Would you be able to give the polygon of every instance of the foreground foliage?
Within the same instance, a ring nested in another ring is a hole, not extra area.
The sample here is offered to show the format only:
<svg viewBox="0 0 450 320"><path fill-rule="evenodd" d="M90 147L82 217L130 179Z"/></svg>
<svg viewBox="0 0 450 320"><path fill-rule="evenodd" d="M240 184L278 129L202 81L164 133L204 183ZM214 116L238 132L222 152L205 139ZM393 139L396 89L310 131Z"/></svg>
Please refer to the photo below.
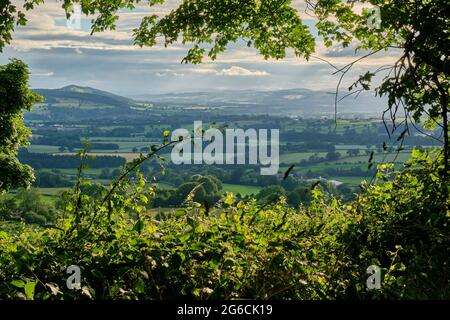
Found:
<svg viewBox="0 0 450 320"><path fill-rule="evenodd" d="M424 298L449 298L449 201L444 190L450 186L438 173L443 169L442 152L415 151L403 172L394 173L389 164L378 167L377 183L365 186L357 200L349 204L343 204L321 191L320 186L313 187L311 206L295 209L288 206L282 196L276 203L259 204L255 200L239 203L230 193L213 208L205 208L193 201L193 194L188 196L186 207L167 214L150 215L145 210L154 195L154 187L147 185L138 171L112 184L111 189L86 187L91 182L79 180L72 193L66 194L64 208L55 227L43 229L23 224L14 226L2 225L0 233L0 297L8 299L22 298L35 299L164 299L183 298L208 299L253 298L259 299ZM381 267L384 275L381 290L369 291L366 286L366 268L372 264ZM67 268L77 264L81 270L81 290L70 290L66 288Z"/></svg>
<svg viewBox="0 0 450 320"><path fill-rule="evenodd" d="M11 188L24 187L30 186L34 179L33 171L31 167L20 163L17 157L17 153L20 148L29 144L27 138L31 135L31 131L23 124L23 112L32 108L33 104L41 100L42 97L31 91L28 85L29 72L27 65L21 61L16 59L12 59L9 64L0 66L0 193ZM0 46L2 42L0 39Z"/></svg>

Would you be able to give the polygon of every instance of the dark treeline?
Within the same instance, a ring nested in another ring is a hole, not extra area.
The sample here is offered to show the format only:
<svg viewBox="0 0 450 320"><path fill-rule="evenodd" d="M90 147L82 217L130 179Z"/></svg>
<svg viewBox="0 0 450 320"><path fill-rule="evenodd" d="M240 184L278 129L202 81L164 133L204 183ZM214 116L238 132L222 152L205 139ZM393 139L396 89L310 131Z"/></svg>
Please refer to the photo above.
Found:
<svg viewBox="0 0 450 320"><path fill-rule="evenodd" d="M358 133L356 130L347 128L344 132L340 134L333 132L321 133L316 130L312 130L310 129L302 131L290 130L280 132L280 141L299 142L305 142L305 144L287 144L284 148L285 151L298 152L321 149L325 151L335 151L332 147L336 144L377 145L378 146L385 142L389 141L390 139L384 126L380 125L375 128L366 128L367 132L363 133ZM438 143L429 137L421 135L415 135L413 131L411 135L405 136L405 143L409 145L435 145Z"/></svg>
<svg viewBox="0 0 450 320"><path fill-rule="evenodd" d="M76 155L53 155L38 153L29 153L26 149L22 149L19 153L19 158L21 162L29 165L36 169L45 168L70 169L77 168L80 164L80 157ZM103 168L108 167L112 168L122 166L126 163L126 159L122 157L116 156L96 156L95 158L91 158L86 160L86 164L91 168Z"/></svg>
<svg viewBox="0 0 450 320"><path fill-rule="evenodd" d="M73 187L74 181L67 178L56 169L52 169L52 172L37 170L35 172L35 176L36 178L33 184L34 187L47 188L52 188Z"/></svg>
<svg viewBox="0 0 450 320"><path fill-rule="evenodd" d="M69 150L80 149L84 148L82 141L82 137L77 135L72 132L67 132L63 134L57 134L54 132L55 135L50 135L37 138L33 140L33 143L36 144L56 146ZM91 143L91 149L102 150L119 150L119 145L115 143L99 143Z"/></svg>

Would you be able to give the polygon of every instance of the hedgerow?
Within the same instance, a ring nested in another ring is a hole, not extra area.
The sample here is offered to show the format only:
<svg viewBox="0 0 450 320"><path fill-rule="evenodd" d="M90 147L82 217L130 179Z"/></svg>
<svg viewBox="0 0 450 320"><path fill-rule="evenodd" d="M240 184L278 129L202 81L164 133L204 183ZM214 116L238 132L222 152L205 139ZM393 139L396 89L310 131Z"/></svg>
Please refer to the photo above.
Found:
<svg viewBox="0 0 450 320"><path fill-rule="evenodd" d="M0 298L5 299L241 299L374 299L450 298L449 275L449 182L442 179L443 158L441 151L415 151L401 172L395 172L390 164L379 165L376 181L362 185L361 193L354 202L342 203L324 192L319 185L311 189L312 201L308 207L293 208L287 205L285 197L265 204L253 200L242 202L229 193L211 209L193 201L192 193L183 207L168 213L156 215L147 210L154 195L154 186L146 183L138 168L144 157L126 165L120 178L108 188L99 188L97 193L84 193L85 186L91 183L80 178L72 191L65 194L56 225L45 228L16 223L14 228L3 226L0 232ZM380 290L369 290L366 284L368 276L366 270L371 264L381 268L383 276ZM81 269L81 287L71 291L66 285L67 267L75 264Z"/></svg>

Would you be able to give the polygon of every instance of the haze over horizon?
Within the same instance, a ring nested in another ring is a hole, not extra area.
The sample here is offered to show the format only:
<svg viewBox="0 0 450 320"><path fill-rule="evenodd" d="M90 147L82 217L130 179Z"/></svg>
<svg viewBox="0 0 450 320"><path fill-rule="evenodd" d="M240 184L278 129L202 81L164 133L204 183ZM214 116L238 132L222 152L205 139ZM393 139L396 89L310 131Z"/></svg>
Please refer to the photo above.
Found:
<svg viewBox="0 0 450 320"><path fill-rule="evenodd" d="M59 88L49 89L37 88L33 90L45 97L44 104L48 106L67 106L68 102L74 109L86 103L96 105L101 101L100 105L126 108L132 105L139 108L143 105L151 108L155 105L163 105L182 109L197 106L201 106L208 109L220 109L221 113L246 114L266 114L286 116L316 117L330 116L335 114L335 93L330 91L318 91L302 88L266 91L242 90L222 90L195 92L174 92L167 94L147 94L135 96L118 95L112 92L97 89L97 88L74 85L70 85ZM362 92L357 99L349 98L338 102L336 113L339 117L380 117L385 108L386 103L385 98L375 98L371 92Z"/></svg>
<svg viewBox="0 0 450 320"><path fill-rule="evenodd" d="M121 11L117 30L97 33L90 37L90 17L82 17L81 30L69 29L61 3L47 3L27 13L28 23L26 27L18 27L13 36L13 40L0 57L0 64L6 64L9 58L15 57L24 60L30 67L31 72L30 85L36 88L58 88L72 84L92 87L130 97L145 94L159 94L177 92L196 92L222 90L250 90L265 91L298 88L305 88L315 90L332 90L336 87L338 76L332 74L335 70L325 62L312 57L309 62L296 57L291 53L281 61L266 60L253 49L247 47L242 40L231 46L226 52L219 54L216 62L206 58L200 65L181 64L181 59L185 56L188 46L174 45L167 48L160 44L150 48L139 48L133 44L132 31L146 15L169 12L179 2L170 0L163 5L151 7L139 5L134 11ZM362 61L348 74L342 85L343 91L354 81L356 76L366 71L387 64L395 59L395 53L381 52ZM338 67L343 66L356 58L353 46L347 48L337 47L327 49L318 39L315 57L326 59ZM315 23L314 19L302 12L301 1L293 1L305 23L313 27ZM21 0L15 0L14 3L21 3Z"/></svg>

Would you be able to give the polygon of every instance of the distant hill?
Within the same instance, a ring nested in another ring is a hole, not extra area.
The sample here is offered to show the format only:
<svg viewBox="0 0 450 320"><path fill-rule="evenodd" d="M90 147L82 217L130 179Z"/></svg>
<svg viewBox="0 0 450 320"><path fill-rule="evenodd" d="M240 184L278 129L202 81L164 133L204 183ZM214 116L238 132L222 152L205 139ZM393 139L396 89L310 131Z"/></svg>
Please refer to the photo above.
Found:
<svg viewBox="0 0 450 320"><path fill-rule="evenodd" d="M320 117L324 116L329 117L334 115L334 92L316 91L302 88L272 91L233 90L225 91L182 93L175 93L155 95L148 94L135 97L135 100L93 88L72 85L57 89L35 89L36 92L44 96L45 100L41 108L34 108L31 116L35 119L47 119L72 121L94 119L139 119L161 111L157 107L162 107L166 114L169 109L175 112L180 109L190 110L195 108L206 109L213 109L224 114L274 114L287 116ZM361 93L357 99L349 97L339 102L338 109L338 114L347 116L370 117L379 116L386 107L386 101L375 97L370 93ZM341 96L348 92L342 92Z"/></svg>
<svg viewBox="0 0 450 320"><path fill-rule="evenodd" d="M194 103L199 104L221 105L226 104L254 104L263 105L276 103L279 104L297 104L296 102L303 100L311 100L312 98L318 100L329 100L330 96L330 93L323 91L315 91L302 88L296 89L269 91L241 90L226 90L207 92L198 92L174 93L155 95L143 95L138 98L140 98L154 102L164 102L171 103L190 104Z"/></svg>
<svg viewBox="0 0 450 320"><path fill-rule="evenodd" d="M88 87L83 87L74 85L70 85L59 89L35 89L34 91L42 95L45 99L44 104L53 107L76 107L88 109L91 108L97 109L98 108L124 108L134 106L135 102L131 99L104 91Z"/></svg>
<svg viewBox="0 0 450 320"><path fill-rule="evenodd" d="M225 109L228 107L245 107L239 112L248 113L261 113L290 115L313 116L328 115L334 113L334 105L335 97L334 92L309 90L304 88L269 91L238 90L232 91L201 92L185 93L175 93L156 95L142 95L135 98L158 103L162 103L174 105L202 105L212 107L220 107ZM371 116L378 115L386 108L386 100L374 97L373 93L363 92L355 99L349 96L338 103L338 113L358 114ZM338 97L341 97L349 92L342 91Z"/></svg>

